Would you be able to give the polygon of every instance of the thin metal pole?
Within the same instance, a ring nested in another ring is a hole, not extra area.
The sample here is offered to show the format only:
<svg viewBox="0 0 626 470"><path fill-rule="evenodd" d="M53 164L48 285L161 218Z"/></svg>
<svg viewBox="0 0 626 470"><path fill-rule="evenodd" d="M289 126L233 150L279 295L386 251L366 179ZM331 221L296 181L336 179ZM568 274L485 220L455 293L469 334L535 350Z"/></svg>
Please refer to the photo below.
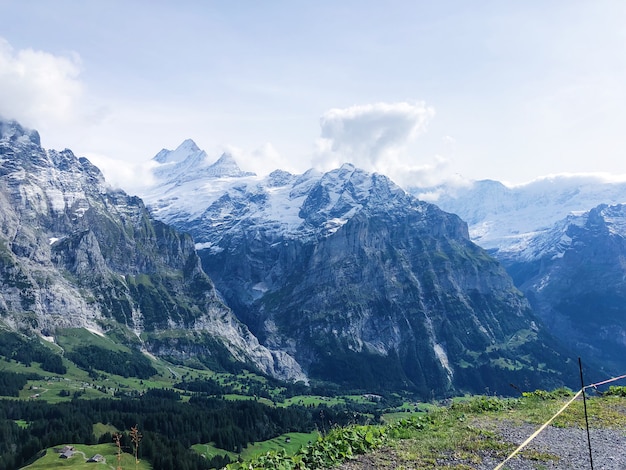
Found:
<svg viewBox="0 0 626 470"><path fill-rule="evenodd" d="M588 445L590 465L592 470L594 469L593 464L592 452L590 436L588 416L586 404L586 398L584 381L583 377L582 362L580 356L578 359L579 365L581 384L582 393L585 419Z"/></svg>

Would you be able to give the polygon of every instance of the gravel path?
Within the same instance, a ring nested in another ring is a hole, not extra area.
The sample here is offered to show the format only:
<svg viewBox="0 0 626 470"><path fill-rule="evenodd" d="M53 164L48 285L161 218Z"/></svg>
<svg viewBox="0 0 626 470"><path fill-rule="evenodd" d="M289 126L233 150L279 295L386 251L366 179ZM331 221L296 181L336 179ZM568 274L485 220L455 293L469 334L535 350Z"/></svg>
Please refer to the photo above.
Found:
<svg viewBox="0 0 626 470"><path fill-rule="evenodd" d="M585 429L548 427L525 448L554 456L554 460L532 460L523 458L518 455L506 463L503 469L510 470L591 470L586 433ZM611 429L590 429L593 464L594 470L626 470L626 429L619 430ZM392 469L417 470L417 467L411 466L411 461L402 459L394 449L382 449L370 454L364 455L339 467L342 470L381 470ZM537 429L537 425L516 425L500 422L493 429L506 441L519 446ZM478 470L492 470L504 460L493 455L484 454L480 465L443 458L438 463L440 468L452 467L456 465L465 464L464 468Z"/></svg>
<svg viewBox="0 0 626 470"><path fill-rule="evenodd" d="M561 469L578 470L587 470L591 468L586 430L577 428L566 428L548 427L525 448L557 456L559 460L539 461L526 460L516 456L505 464L505 468L512 470ZM626 470L626 430L604 429L590 429L590 437L594 470ZM526 425L505 428L501 426L498 431L506 441L519 445L523 442L536 430L538 426ZM479 470L493 470L500 462L486 456L482 465L475 468Z"/></svg>

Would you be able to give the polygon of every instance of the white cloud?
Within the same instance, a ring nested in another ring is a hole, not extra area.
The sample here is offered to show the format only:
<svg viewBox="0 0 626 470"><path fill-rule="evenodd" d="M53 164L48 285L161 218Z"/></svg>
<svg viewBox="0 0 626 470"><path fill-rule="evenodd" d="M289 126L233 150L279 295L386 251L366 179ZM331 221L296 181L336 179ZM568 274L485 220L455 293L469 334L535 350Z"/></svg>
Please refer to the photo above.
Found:
<svg viewBox="0 0 626 470"><path fill-rule="evenodd" d="M321 117L321 137L317 144L317 151L313 160L313 165L324 170L337 167L347 161L368 171L378 172L391 177L394 181L403 186L426 186L433 185L440 181L449 169L449 159L438 155L422 161L416 161L415 151L410 146L417 136L425 131L427 125L436 112L422 102L412 103L401 102L397 103L382 103L354 106L342 109L331 109Z"/></svg>
<svg viewBox="0 0 626 470"><path fill-rule="evenodd" d="M216 160L225 152L233 156L241 170L252 172L260 176L266 175L276 169L282 169L289 170L288 160L283 157L269 141L251 151L234 145L228 144L218 145L213 148L205 149L210 159Z"/></svg>
<svg viewBox="0 0 626 470"><path fill-rule="evenodd" d="M122 189L131 194L138 194L144 188L149 186L154 182L152 170L155 164L151 160L140 162L125 162L101 154L87 153L84 156L93 164L101 170L108 184L115 188Z"/></svg>
<svg viewBox="0 0 626 470"><path fill-rule="evenodd" d="M83 85L79 79L80 69L80 59L76 54L66 57L56 56L47 52L25 49L17 51L4 39L0 37L0 115L10 119L15 119L26 125L39 128L46 127L45 123L73 120L77 103L83 92Z"/></svg>
<svg viewBox="0 0 626 470"><path fill-rule="evenodd" d="M419 133L424 131L427 124L434 114L434 109L421 102L415 103L399 102L401 103L380 103L354 106L342 109L335 108L328 111L320 118L321 138L318 144L319 162L324 166L328 163L334 162L339 158L344 161L348 161L366 169L377 169L392 154L401 152Z"/></svg>

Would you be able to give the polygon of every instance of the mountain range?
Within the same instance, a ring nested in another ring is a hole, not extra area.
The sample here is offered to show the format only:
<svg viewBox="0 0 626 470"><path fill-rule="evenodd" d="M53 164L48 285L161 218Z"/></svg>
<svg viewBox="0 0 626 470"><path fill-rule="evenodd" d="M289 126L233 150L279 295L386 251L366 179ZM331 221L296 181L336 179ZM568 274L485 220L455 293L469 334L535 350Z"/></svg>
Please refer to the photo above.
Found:
<svg viewBox="0 0 626 470"><path fill-rule="evenodd" d="M368 173L348 163L327 173L310 170L297 176L279 169L264 177L242 170L228 153L214 161L190 139L174 150L162 150L152 159L154 181L135 197L110 187L97 167L68 151L43 150L37 133L7 120L0 125L0 320L8 329L54 341L55 331L77 326L167 360L216 368L249 368L276 378L354 390L383 391L409 390L428 398L466 392L513 393L510 383L519 388L548 388L576 382L575 355L584 352L607 373L622 366L625 331L622 309L623 210L616 203L622 190L618 184L600 187L591 180L570 188L561 181L546 181L520 193L497 182L478 182L467 188L400 188L384 175Z"/></svg>
<svg viewBox="0 0 626 470"><path fill-rule="evenodd" d="M503 268L481 248L470 241L467 226L459 217L442 211L436 206L413 197L383 175L368 173L349 164L325 173L310 170L298 176L278 169L264 178L242 171L227 153L214 162L189 139L174 150L163 150L154 157L156 183L140 194L156 218L193 235L203 266L230 307L264 345L285 351L297 360L311 379L353 386L416 388L423 395L489 388L510 391L509 382L533 384L563 380L562 373L568 366L567 354L544 329Z"/></svg>
<svg viewBox="0 0 626 470"><path fill-rule="evenodd" d="M626 275L626 213L622 204L626 199L626 183L612 180L596 175L571 175L543 178L528 184L512 187L493 181L479 181L464 187L412 188L410 192L427 197L437 196L436 203L445 210L456 213L469 223L470 237L500 261L512 277L516 285L529 300L535 312L555 335L569 344L578 355L597 362L607 369L623 373L626 367L626 301L624 280Z"/></svg>
<svg viewBox="0 0 626 470"><path fill-rule="evenodd" d="M85 158L77 158L70 150L58 151L42 149L38 132L25 129L16 122L0 121L0 319L10 330L39 335L52 341L58 328L85 328L99 335L108 335L149 353L177 360L193 358L214 367L227 367L232 363L247 364L265 373L285 379L298 380L306 378L297 363L280 351L272 351L261 345L225 304L202 268L192 238L152 218L140 199L109 187L100 171Z"/></svg>
<svg viewBox="0 0 626 470"><path fill-rule="evenodd" d="M468 223L471 240L493 253L504 253L509 252L513 255L526 247L529 240L539 233L550 230L555 225L570 215L585 212L601 204L617 204L626 202L626 182L611 179L604 175L558 175L537 179L527 184L508 186L498 181L488 180L475 181L460 185L445 185L429 188L411 187L406 190L419 198L433 202L444 210L457 214Z"/></svg>

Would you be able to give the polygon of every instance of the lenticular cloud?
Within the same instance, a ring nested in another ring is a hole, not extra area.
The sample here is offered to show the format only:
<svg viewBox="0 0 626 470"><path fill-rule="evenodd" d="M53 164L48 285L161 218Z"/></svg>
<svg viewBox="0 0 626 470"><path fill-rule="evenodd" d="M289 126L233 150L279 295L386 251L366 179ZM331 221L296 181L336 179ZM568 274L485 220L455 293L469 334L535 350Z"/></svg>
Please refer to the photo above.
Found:
<svg viewBox="0 0 626 470"><path fill-rule="evenodd" d="M331 109L322 116L320 121L321 129L321 139L319 146L321 151L339 154L343 160L348 159L358 166L366 168L377 167L381 160L388 156L389 152L397 151L407 145L416 135L423 131L428 122L434 114L434 109L421 102L415 103L382 103L354 106L342 109Z"/></svg>

